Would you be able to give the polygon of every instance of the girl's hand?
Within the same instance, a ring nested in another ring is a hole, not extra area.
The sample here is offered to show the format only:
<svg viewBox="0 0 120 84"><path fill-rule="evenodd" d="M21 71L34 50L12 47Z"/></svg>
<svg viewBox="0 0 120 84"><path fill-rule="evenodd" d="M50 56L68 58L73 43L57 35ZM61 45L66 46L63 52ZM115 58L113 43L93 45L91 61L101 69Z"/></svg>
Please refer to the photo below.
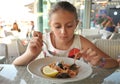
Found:
<svg viewBox="0 0 120 84"><path fill-rule="evenodd" d="M27 48L26 52L30 54L31 55L36 56L41 52L43 43L42 38L42 33L35 31L33 32L33 36L30 41Z"/></svg>
<svg viewBox="0 0 120 84"><path fill-rule="evenodd" d="M83 50L85 49L81 50L81 51L83 59L88 62L94 66L100 65L99 64L102 57L98 55L95 51L89 48L90 49Z"/></svg>

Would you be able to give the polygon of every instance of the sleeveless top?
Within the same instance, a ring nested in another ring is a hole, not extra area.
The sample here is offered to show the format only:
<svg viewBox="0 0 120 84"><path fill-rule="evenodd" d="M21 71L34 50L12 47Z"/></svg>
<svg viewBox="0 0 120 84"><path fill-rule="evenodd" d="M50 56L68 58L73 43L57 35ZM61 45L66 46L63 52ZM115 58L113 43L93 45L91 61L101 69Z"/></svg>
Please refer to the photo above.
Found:
<svg viewBox="0 0 120 84"><path fill-rule="evenodd" d="M69 49L65 50L56 49L52 44L50 36L50 32L48 33L43 34L43 38L44 42L48 45L46 46L43 42L43 48L42 46L44 56L46 57L47 56L51 56L49 57L56 56L60 56L69 57L73 58L75 54L79 52L81 48L80 37L79 35L75 35L74 38L74 40L72 44ZM53 55L51 54L47 51L49 50L51 51L55 54ZM61 46L62 46L62 45L61 44ZM48 50L47 50L47 49L48 49Z"/></svg>

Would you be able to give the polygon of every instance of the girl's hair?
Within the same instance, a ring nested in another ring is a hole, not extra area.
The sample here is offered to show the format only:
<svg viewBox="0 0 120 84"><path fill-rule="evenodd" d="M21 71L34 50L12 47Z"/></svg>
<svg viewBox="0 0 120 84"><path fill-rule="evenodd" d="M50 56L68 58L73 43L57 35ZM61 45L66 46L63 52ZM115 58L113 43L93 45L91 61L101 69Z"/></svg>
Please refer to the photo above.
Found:
<svg viewBox="0 0 120 84"><path fill-rule="evenodd" d="M49 12L49 19L53 13L57 11L63 9L61 10L65 10L74 14L75 15L75 19L78 19L76 8L70 3L66 1L62 1L58 2L56 4L52 5L52 7L50 11Z"/></svg>

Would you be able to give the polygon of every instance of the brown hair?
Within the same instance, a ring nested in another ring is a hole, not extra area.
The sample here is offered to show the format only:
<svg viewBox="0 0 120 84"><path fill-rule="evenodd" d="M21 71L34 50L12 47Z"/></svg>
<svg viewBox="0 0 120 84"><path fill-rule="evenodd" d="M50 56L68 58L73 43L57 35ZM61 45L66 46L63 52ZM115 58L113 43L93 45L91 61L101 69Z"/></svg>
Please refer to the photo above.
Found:
<svg viewBox="0 0 120 84"><path fill-rule="evenodd" d="M104 28L105 26L108 21L109 20L104 20L101 24Z"/></svg>
<svg viewBox="0 0 120 84"><path fill-rule="evenodd" d="M109 27L113 26L113 22L109 20L108 20L105 26L105 27Z"/></svg>
<svg viewBox="0 0 120 84"><path fill-rule="evenodd" d="M13 24L13 28L10 30L18 30L16 31L20 32L20 28L19 30L18 25L15 21Z"/></svg>
<svg viewBox="0 0 120 84"><path fill-rule="evenodd" d="M53 5L50 11L49 12L49 19L53 13L61 9L64 10L65 10L74 14L75 15L75 19L78 19L76 8L70 3L66 1L61 1Z"/></svg>

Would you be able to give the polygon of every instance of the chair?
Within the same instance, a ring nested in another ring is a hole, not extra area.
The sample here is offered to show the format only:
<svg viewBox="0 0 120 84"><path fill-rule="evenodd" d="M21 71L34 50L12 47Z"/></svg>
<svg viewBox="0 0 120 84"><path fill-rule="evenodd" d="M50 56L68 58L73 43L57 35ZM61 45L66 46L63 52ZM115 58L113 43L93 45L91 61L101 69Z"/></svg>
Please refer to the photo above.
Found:
<svg viewBox="0 0 120 84"><path fill-rule="evenodd" d="M99 33L102 34L101 40L102 39L109 39L112 34L112 32L107 31L103 29L102 31L101 29Z"/></svg>
<svg viewBox="0 0 120 84"><path fill-rule="evenodd" d="M91 41L95 40L96 39L101 39L102 35L103 34L98 34L94 35L89 35L83 36L86 38Z"/></svg>
<svg viewBox="0 0 120 84"><path fill-rule="evenodd" d="M12 32L4 31L6 37L7 36L13 36L13 33Z"/></svg>
<svg viewBox="0 0 120 84"><path fill-rule="evenodd" d="M7 63L8 63L8 51L7 44L1 43L0 44L0 64Z"/></svg>
<svg viewBox="0 0 120 84"><path fill-rule="evenodd" d="M96 35L99 34L99 29L82 29L81 35L82 34L84 36L92 35Z"/></svg>
<svg viewBox="0 0 120 84"><path fill-rule="evenodd" d="M17 39L17 48L18 56L22 55L25 51L27 47L27 44L24 44L25 40L23 40ZM26 39L26 41L27 41L27 40Z"/></svg>
<svg viewBox="0 0 120 84"><path fill-rule="evenodd" d="M120 40L115 40L101 39L96 39L96 41L94 41L95 45L104 52L110 56L115 59L117 59L117 57L120 53Z"/></svg>
<svg viewBox="0 0 120 84"><path fill-rule="evenodd" d="M118 40L120 39L120 33L112 33L112 34L109 39L113 39Z"/></svg>

